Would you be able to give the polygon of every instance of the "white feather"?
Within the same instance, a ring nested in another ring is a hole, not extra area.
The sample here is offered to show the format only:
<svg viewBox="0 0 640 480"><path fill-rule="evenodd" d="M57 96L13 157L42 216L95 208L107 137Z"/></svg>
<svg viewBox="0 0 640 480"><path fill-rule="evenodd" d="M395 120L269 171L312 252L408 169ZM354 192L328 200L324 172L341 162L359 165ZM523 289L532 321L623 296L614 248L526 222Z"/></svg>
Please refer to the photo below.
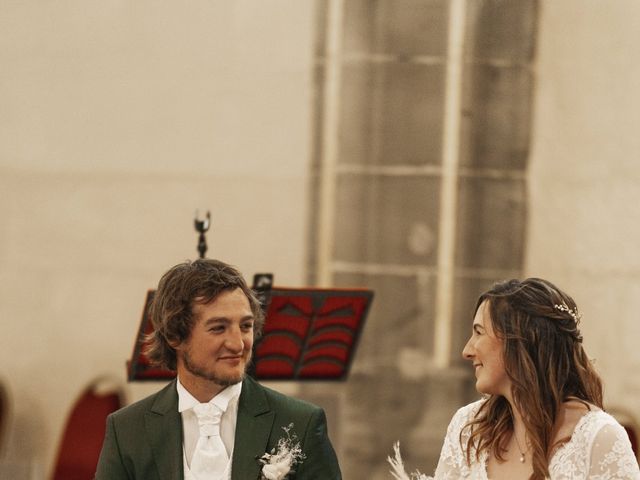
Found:
<svg viewBox="0 0 640 480"><path fill-rule="evenodd" d="M393 447L394 451L394 456L393 458L389 456L387 459L392 468L390 472L393 476L395 480L411 480L411 479L405 470L401 455L400 450L399 442L396 442Z"/></svg>
<svg viewBox="0 0 640 480"><path fill-rule="evenodd" d="M401 455L400 450L400 446L399 442L396 442L393 447L394 451L394 455L393 458L388 455L387 459L392 468L390 472L393 476L395 480L432 480L432 477L429 477L417 471L411 475L407 474L404 465Z"/></svg>

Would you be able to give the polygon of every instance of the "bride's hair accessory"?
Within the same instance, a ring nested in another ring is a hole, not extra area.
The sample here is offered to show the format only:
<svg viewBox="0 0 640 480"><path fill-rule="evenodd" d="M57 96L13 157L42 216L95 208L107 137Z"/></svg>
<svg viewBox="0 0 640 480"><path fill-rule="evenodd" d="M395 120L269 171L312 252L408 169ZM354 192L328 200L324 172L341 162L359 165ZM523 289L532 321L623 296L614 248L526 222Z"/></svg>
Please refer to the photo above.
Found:
<svg viewBox="0 0 640 480"><path fill-rule="evenodd" d="M578 311L577 307L574 309L570 309L564 302L561 304L555 304L554 307L555 309L569 313L577 324L581 320L581 315Z"/></svg>

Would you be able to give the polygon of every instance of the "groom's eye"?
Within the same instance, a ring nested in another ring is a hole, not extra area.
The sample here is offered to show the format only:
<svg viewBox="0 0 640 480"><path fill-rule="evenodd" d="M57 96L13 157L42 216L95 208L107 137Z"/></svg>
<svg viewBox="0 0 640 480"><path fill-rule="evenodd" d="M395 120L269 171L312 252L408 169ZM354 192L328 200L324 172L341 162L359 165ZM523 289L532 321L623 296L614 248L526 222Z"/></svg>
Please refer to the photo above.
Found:
<svg viewBox="0 0 640 480"><path fill-rule="evenodd" d="M249 331L253 329L253 322L249 322L242 324L241 328L245 331Z"/></svg>

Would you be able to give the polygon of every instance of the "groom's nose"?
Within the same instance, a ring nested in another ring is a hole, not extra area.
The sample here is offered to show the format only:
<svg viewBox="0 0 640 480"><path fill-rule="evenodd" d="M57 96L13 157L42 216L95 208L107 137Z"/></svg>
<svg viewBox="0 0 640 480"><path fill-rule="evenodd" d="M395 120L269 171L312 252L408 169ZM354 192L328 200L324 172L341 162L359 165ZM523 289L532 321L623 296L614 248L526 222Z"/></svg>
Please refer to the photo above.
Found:
<svg viewBox="0 0 640 480"><path fill-rule="evenodd" d="M240 329L231 328L227 334L225 341L225 347L230 351L234 353L240 353L243 351L244 347L243 335Z"/></svg>

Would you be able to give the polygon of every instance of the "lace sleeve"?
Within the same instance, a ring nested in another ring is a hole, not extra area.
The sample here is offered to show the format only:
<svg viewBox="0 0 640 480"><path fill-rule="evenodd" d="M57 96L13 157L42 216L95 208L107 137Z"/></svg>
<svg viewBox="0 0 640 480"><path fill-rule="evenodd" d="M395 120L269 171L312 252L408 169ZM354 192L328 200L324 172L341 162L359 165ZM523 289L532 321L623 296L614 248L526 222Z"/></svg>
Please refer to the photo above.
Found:
<svg viewBox="0 0 640 480"><path fill-rule="evenodd" d="M419 472L415 472L411 474L406 473L404 464L400 452L400 447L397 442L394 446L394 456L387 459L392 469L390 472L395 480L457 480L470 478L471 469L466 463L465 457L460 444L460 433L463 427L476 412L483 400L464 406L457 411L449 424L434 477L428 476ZM483 462L473 464L475 468L483 468ZM469 435L462 436L462 442L467 443Z"/></svg>
<svg viewBox="0 0 640 480"><path fill-rule="evenodd" d="M640 470L636 459L633 453L629 439L623 427L616 423L604 425L595 436L592 445L588 479L596 480L640 480Z"/></svg>
<svg viewBox="0 0 640 480"><path fill-rule="evenodd" d="M480 402L476 402L459 409L456 413L449 424L442 448L435 474L435 480L443 480L467 478L469 475L469 467L466 462L464 453L460 443L460 432L464 426L475 412L479 406ZM469 440L463 436L462 441Z"/></svg>

